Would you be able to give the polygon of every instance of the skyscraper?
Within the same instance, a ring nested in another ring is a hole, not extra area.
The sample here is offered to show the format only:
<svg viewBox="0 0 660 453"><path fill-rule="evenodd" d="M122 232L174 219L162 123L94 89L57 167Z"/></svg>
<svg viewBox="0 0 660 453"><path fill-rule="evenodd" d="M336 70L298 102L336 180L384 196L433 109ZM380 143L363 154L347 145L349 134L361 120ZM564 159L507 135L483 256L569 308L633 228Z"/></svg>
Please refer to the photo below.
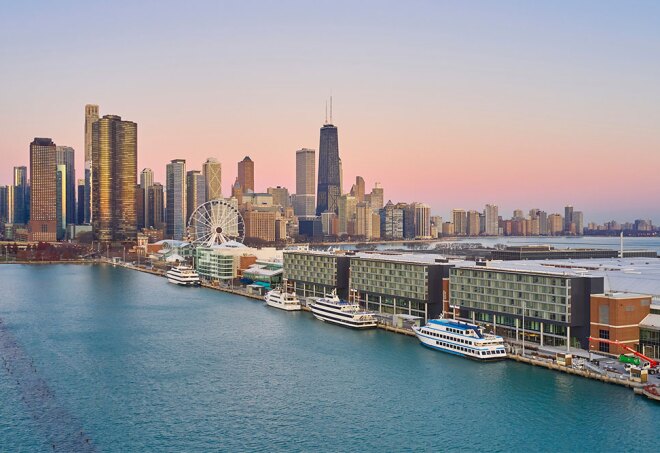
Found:
<svg viewBox="0 0 660 453"><path fill-rule="evenodd" d="M115 241L134 240L137 232L136 195L137 173L137 123L123 120L117 115L106 115L92 124L92 224L95 237L100 241Z"/></svg>
<svg viewBox="0 0 660 453"><path fill-rule="evenodd" d="M354 234L353 228L356 216L357 198L349 195L342 195L338 201L338 209L339 229L338 234Z"/></svg>
<svg viewBox="0 0 660 453"><path fill-rule="evenodd" d="M571 229L571 224L573 221L573 206L570 206L570 205L565 207L564 222L564 232L566 232L570 233Z"/></svg>
<svg viewBox="0 0 660 453"><path fill-rule="evenodd" d="M499 232L498 217L498 206L489 204L487 204L484 209L485 223L485 234L489 236L497 236Z"/></svg>
<svg viewBox="0 0 660 453"><path fill-rule="evenodd" d="M380 236L385 239L402 239L404 236L404 210L396 206L390 201L389 202L379 211L380 217Z"/></svg>
<svg viewBox="0 0 660 453"><path fill-rule="evenodd" d="M242 189L243 193L254 192L254 162L247 155L243 160L238 163L238 180Z"/></svg>
<svg viewBox="0 0 660 453"><path fill-rule="evenodd" d="M267 188L267 193L272 195L273 201L273 206L280 206L282 209L282 211L289 207L290 202L289 197L289 193L287 188L279 186L275 187L271 187Z"/></svg>
<svg viewBox="0 0 660 453"><path fill-rule="evenodd" d="M65 217L65 229L67 224L74 224L76 216L75 207L75 193L76 189L75 168L75 152L73 148L68 146L57 146L56 150L57 154L57 165L65 165L65 171L66 208Z"/></svg>
<svg viewBox="0 0 660 453"><path fill-rule="evenodd" d="M55 241L57 236L57 214L56 203L57 181L56 144L49 138L35 138L30 145L30 159L31 205L30 209L31 215L29 226L29 240L34 241Z"/></svg>
<svg viewBox="0 0 660 453"><path fill-rule="evenodd" d="M221 164L217 159L209 157L203 165L202 170L206 186L206 201L222 198L222 173Z"/></svg>
<svg viewBox="0 0 660 453"><path fill-rule="evenodd" d="M376 182L375 185L370 194L369 201L370 199L371 206L374 210L378 210L382 208L384 203L384 190L381 186L379 182Z"/></svg>
<svg viewBox="0 0 660 453"><path fill-rule="evenodd" d="M10 186L0 186L0 225L8 222L7 217L8 219L8 213L7 213L9 205L8 204L8 191Z"/></svg>
<svg viewBox="0 0 660 453"><path fill-rule="evenodd" d="M422 203L414 203L415 217L415 237L418 238L426 239L431 237L430 206L426 204Z"/></svg>
<svg viewBox="0 0 660 453"><path fill-rule="evenodd" d="M186 213L186 220L188 220L196 208L198 207L206 201L206 185L204 177L200 171L196 170L191 170L186 173L186 189L187 197L186 204L187 208Z"/></svg>
<svg viewBox="0 0 660 453"><path fill-rule="evenodd" d="M183 240L186 234L187 195L186 186L186 161L183 159L174 159L166 166L166 207L167 227L166 234L168 238L179 240Z"/></svg>
<svg viewBox="0 0 660 453"><path fill-rule="evenodd" d="M454 226L454 233L457 235L467 235L467 214L465 210L461 209L452 209L452 222Z"/></svg>
<svg viewBox="0 0 660 453"><path fill-rule="evenodd" d="M316 182L315 175L315 150L304 148L296 151L296 193L294 199L294 214L297 216L310 217L315 215L315 186Z"/></svg>
<svg viewBox="0 0 660 453"><path fill-rule="evenodd" d="M142 209L137 209L137 215L139 220L138 223L140 226L147 227L149 226L148 221L150 213L149 212L148 193L149 189L154 183L154 174L152 169L148 168L144 168L140 174L140 194L142 197Z"/></svg>
<svg viewBox="0 0 660 453"><path fill-rule="evenodd" d="M68 199L67 174L67 168L66 164L60 164L58 163L56 167L56 206L57 228L57 239L62 241L65 237L67 221L67 214L68 208L67 203Z"/></svg>
<svg viewBox="0 0 660 453"><path fill-rule="evenodd" d="M359 203L364 201L365 193L365 183L364 179L360 176L356 176L355 191L355 196L358 202Z"/></svg>
<svg viewBox="0 0 660 453"><path fill-rule="evenodd" d="M85 151L85 200L87 200L85 207L83 223L91 223L92 207L92 141L93 137L92 132L92 126L99 118L99 106L97 105L89 104L85 106Z"/></svg>
<svg viewBox="0 0 660 453"><path fill-rule="evenodd" d="M82 224L84 221L84 213L86 200L85 197L85 179L83 178L77 180L78 184L77 185L77 193L78 201L76 207L77 211L76 216L77 224Z"/></svg>
<svg viewBox="0 0 660 453"><path fill-rule="evenodd" d="M20 224L27 224L29 220L29 189L27 171L27 167L23 166L14 167L14 179L13 183L14 191L14 200L12 208L14 217L13 218L13 223Z"/></svg>
<svg viewBox="0 0 660 453"><path fill-rule="evenodd" d="M164 189L161 183L155 183L147 189L147 206L145 210L148 214L147 218L145 222L145 227L160 229L163 227L164 219Z"/></svg>
<svg viewBox="0 0 660 453"><path fill-rule="evenodd" d="M480 232L480 217L479 212L474 210L467 211L467 236L478 236Z"/></svg>
<svg viewBox="0 0 660 453"><path fill-rule="evenodd" d="M316 215L320 215L324 212L328 211L338 213L338 200L341 195L341 188L340 165L338 141L338 131L336 127L330 123L326 122L320 130L319 161Z"/></svg>

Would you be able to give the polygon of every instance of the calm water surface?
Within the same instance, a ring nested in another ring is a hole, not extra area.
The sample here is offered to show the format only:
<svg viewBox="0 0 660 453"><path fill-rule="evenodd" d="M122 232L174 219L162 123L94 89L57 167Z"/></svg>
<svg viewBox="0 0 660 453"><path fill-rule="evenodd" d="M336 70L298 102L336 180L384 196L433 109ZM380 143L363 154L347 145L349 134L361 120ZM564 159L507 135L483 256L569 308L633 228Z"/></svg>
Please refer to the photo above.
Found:
<svg viewBox="0 0 660 453"><path fill-rule="evenodd" d="M263 303L206 289L178 288L155 276L107 266L43 266L1 265L0 315L4 341L0 355L15 367L0 369L0 452L52 451L52 433L57 431L66 442L82 431L97 451L424 451L477 450L500 451L621 451L656 449L660 422L660 406L633 395L631 390L509 362L482 364L425 349L413 339L380 331L356 332L318 322L307 313L287 313L265 307ZM49 391L43 394L28 384L31 373L43 380ZM17 366L10 353L31 361L32 371ZM49 408L42 417L35 414L35 406L42 403ZM8 346L10 337L16 341L16 350Z"/></svg>

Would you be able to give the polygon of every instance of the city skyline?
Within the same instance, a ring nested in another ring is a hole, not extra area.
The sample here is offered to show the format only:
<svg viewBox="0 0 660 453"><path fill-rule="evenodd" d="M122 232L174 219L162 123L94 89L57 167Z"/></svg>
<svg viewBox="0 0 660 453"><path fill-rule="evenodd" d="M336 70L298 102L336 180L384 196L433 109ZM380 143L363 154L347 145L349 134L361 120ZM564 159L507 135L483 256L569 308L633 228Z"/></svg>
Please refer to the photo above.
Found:
<svg viewBox="0 0 660 453"><path fill-rule="evenodd" d="M156 11L138 4L115 42L107 25L81 21L67 15L73 8L81 15L94 15L101 6L72 2L66 5L42 5L42 15L33 16L24 4L8 4L2 31L7 64L0 81L13 89L4 91L0 123L6 128L0 136L0 184L9 184L13 166L27 165L26 149L33 137L51 137L56 143L76 149L76 178L83 178L84 142L80 122L82 105L98 104L101 114L115 114L134 119L141 127L138 168L153 168L156 180L165 183L165 164L173 159L186 159L189 169L199 170L208 156L224 162L223 193L229 193L236 176L235 162L249 154L261 169L256 182L259 192L278 185L293 189L295 181L295 149L318 149L318 128L323 122L323 99L334 94L334 122L341 130L341 154L346 182L363 175L368 186L379 180L387 190L387 199L427 202L435 213L446 215L453 207L475 208L494 201L503 213L541 205L549 212L560 212L565 203L583 207L587 220L658 218L652 193L658 190L652 170L660 163L660 139L653 129L660 119L660 91L654 82L660 71L654 40L658 5L646 3L635 9L614 3L538 5L485 4L476 12L463 5L421 4L401 18L397 4L386 5L376 14L369 3L355 5L338 2L329 15L327 34L316 32L320 11L300 10L291 4L263 5L252 18L244 6L193 8L184 11L168 3ZM36 26L55 20L68 31L44 40L19 26L28 20ZM132 69L111 77L102 69L109 63ZM459 31L478 26L483 33L467 38ZM135 50L122 54L124 40L136 41ZM5 46L20 39L21 54ZM47 78L40 68L46 61L51 66ZM228 72L209 60L226 61ZM506 27L490 19L505 16ZM240 33L248 25L259 33ZM643 193L639 189L639 180L646 181ZM291 64L306 70L290 71ZM188 28L178 29L182 18ZM383 33L388 27L400 33ZM67 49L67 55L52 50Z"/></svg>

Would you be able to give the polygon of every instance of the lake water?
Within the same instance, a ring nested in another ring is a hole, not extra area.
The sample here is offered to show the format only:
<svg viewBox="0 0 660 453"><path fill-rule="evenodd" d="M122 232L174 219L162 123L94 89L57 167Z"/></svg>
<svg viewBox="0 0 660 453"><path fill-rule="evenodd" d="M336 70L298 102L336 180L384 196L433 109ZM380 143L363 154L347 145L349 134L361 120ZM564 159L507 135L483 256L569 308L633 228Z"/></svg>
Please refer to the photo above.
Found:
<svg viewBox="0 0 660 453"><path fill-rule="evenodd" d="M599 451L657 449L660 407L624 388L507 361L483 364L422 348L414 338L379 331L357 332L319 322L308 313L288 313L267 307L261 302L206 289L175 287L159 277L110 266L53 265L49 266L1 265L0 270L0 355L5 365L0 371L0 452L94 450L116 452L139 451L503 451Z"/></svg>

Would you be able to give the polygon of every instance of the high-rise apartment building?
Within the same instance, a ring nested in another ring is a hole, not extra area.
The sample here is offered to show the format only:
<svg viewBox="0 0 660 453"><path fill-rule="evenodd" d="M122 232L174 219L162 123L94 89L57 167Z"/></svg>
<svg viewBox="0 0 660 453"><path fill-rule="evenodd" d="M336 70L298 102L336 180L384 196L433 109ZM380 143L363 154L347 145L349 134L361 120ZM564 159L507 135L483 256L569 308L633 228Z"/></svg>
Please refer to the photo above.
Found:
<svg viewBox="0 0 660 453"><path fill-rule="evenodd" d="M485 225L485 234L489 236L497 236L499 232L498 215L498 206L489 204L487 204L484 209Z"/></svg>
<svg viewBox="0 0 660 453"><path fill-rule="evenodd" d="M57 186L56 144L49 138L35 138L30 145L30 177L31 189L29 235L30 241L55 241L57 237L57 208L56 204Z"/></svg>
<svg viewBox="0 0 660 453"><path fill-rule="evenodd" d="M15 187L13 186L0 186L0 224L8 223L8 210L9 206L8 201L8 195L9 187Z"/></svg>
<svg viewBox="0 0 660 453"><path fill-rule="evenodd" d="M120 116L107 115L92 124L92 227L96 239L103 242L135 240L137 231L136 195L137 175L137 123L122 120Z"/></svg>
<svg viewBox="0 0 660 453"><path fill-rule="evenodd" d="M467 211L467 236L478 236L480 232L480 212L473 210Z"/></svg>
<svg viewBox="0 0 660 453"><path fill-rule="evenodd" d="M87 224L91 223L92 207L92 145L93 135L92 126L99 118L99 106L97 105L89 104L85 106L85 123L84 127L85 139L85 147L84 151L85 163L85 199L87 202L84 209L84 218L83 223Z"/></svg>
<svg viewBox="0 0 660 453"><path fill-rule="evenodd" d="M356 204L355 229L355 235L367 239L371 239L373 234L373 212L369 204L363 201ZM377 222L379 224L379 217Z"/></svg>
<svg viewBox="0 0 660 453"><path fill-rule="evenodd" d="M183 240L186 235L187 192L186 187L186 161L183 159L174 159L166 166L166 188L167 192L166 197L166 210L167 223L166 237L177 240Z"/></svg>
<svg viewBox="0 0 660 453"><path fill-rule="evenodd" d="M415 223L415 238L426 239L431 238L431 220L430 212L431 214L430 206L426 204L422 203L414 203Z"/></svg>
<svg viewBox="0 0 660 453"><path fill-rule="evenodd" d="M67 224L75 224L76 217L75 202L76 196L75 161L75 152L73 148L68 146L56 146L57 160L57 165L65 165L65 184L66 196L65 229Z"/></svg>
<svg viewBox="0 0 660 453"><path fill-rule="evenodd" d="M254 163L248 155L243 160L238 163L238 181L241 187L244 194L250 192L254 192L255 188L254 179Z"/></svg>
<svg viewBox="0 0 660 453"><path fill-rule="evenodd" d="M315 150L304 148L296 152L296 193L294 199L294 215L304 217L311 217L315 215L316 209L315 190L316 178L315 176L316 154Z"/></svg>
<svg viewBox="0 0 660 453"><path fill-rule="evenodd" d="M205 191L206 195L206 201L222 198L222 171L221 164L216 158L209 157L203 165L202 172L205 182L206 187Z"/></svg>
<svg viewBox="0 0 660 453"><path fill-rule="evenodd" d="M193 212L206 201L206 183L203 174L197 170L192 170L187 172L186 177L186 190L187 194L186 207L187 205L186 214L186 219L189 219Z"/></svg>
<svg viewBox="0 0 660 453"><path fill-rule="evenodd" d="M458 236L463 236L467 234L467 214L465 210L461 209L452 209L452 222L454 226L454 234Z"/></svg>
<svg viewBox="0 0 660 453"><path fill-rule="evenodd" d="M584 224L583 213L580 211L574 211L572 214L572 222L575 226L575 234L580 236L584 234Z"/></svg>
<svg viewBox="0 0 660 453"><path fill-rule="evenodd" d="M548 215L548 233L551 235L558 235L562 233L564 227L562 215L556 213Z"/></svg>
<svg viewBox="0 0 660 453"><path fill-rule="evenodd" d="M324 212L328 211L338 213L338 200L341 195L341 176L338 141L338 131L336 127L330 123L326 123L320 130L319 161L317 199L316 215L320 215Z"/></svg>

